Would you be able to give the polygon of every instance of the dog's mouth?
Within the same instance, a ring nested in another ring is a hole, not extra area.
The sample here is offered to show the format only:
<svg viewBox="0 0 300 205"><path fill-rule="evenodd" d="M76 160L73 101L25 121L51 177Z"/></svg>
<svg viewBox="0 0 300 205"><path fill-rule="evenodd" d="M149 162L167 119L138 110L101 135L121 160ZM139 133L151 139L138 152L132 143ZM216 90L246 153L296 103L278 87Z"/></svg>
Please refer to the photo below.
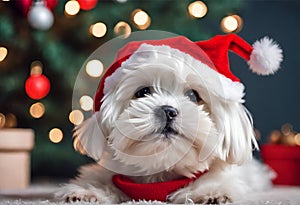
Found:
<svg viewBox="0 0 300 205"><path fill-rule="evenodd" d="M159 133L161 134L166 138L168 139L174 137L172 136L178 135L178 131L176 130L170 126L165 126L167 127L164 127L162 131Z"/></svg>
<svg viewBox="0 0 300 205"><path fill-rule="evenodd" d="M162 124L165 124L161 126L154 134L158 134L163 136L164 138L169 139L170 139L179 134L179 133L173 126L173 122L167 122Z"/></svg>

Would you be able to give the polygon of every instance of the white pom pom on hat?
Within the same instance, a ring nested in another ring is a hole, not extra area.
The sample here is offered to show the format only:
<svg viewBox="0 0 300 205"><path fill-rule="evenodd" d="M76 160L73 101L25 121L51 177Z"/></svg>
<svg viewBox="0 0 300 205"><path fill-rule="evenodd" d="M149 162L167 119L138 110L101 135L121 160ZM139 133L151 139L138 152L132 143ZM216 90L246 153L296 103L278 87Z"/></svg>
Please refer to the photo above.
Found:
<svg viewBox="0 0 300 205"><path fill-rule="evenodd" d="M267 37L265 37L260 40L256 41L253 45L253 51L251 52L250 59L248 62L248 64L251 70L255 73L259 75L266 75L273 74L279 69L281 61L283 60L282 50L280 49L278 44L276 43L271 39Z"/></svg>
<svg viewBox="0 0 300 205"><path fill-rule="evenodd" d="M105 91L111 89L118 80L117 77L121 74L120 70L122 66L144 44L151 45L154 51L158 51L164 46L170 47L172 51L180 52L184 55L188 55L195 60L205 64L223 78L224 81L229 81L233 83L231 91L236 92L235 88L237 84L241 84L239 78L232 73L229 64L228 51L231 51L238 55L248 63L250 70L259 75L266 75L273 74L278 70L283 59L282 51L278 44L269 38L265 37L255 42L252 46L236 34L229 34L225 35L217 35L210 39L203 41L193 42L183 36L176 37L157 40L148 40L132 42L129 43L119 50L115 60L107 69L100 82L97 92L95 96L94 111L98 111L100 109ZM208 56L209 61L206 60Z"/></svg>

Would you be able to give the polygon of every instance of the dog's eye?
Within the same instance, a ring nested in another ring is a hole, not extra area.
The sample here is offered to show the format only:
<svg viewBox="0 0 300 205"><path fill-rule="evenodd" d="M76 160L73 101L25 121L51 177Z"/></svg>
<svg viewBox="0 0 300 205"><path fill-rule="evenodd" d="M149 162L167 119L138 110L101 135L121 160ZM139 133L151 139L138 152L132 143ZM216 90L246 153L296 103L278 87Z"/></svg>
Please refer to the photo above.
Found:
<svg viewBox="0 0 300 205"><path fill-rule="evenodd" d="M137 98L141 98L147 96L145 95L150 95L151 94L151 90L150 87L144 87L142 88L135 93L135 97Z"/></svg>
<svg viewBox="0 0 300 205"><path fill-rule="evenodd" d="M202 100L199 95L198 92L192 89L190 89L185 92L185 96L186 96L193 102L197 103L201 100Z"/></svg>

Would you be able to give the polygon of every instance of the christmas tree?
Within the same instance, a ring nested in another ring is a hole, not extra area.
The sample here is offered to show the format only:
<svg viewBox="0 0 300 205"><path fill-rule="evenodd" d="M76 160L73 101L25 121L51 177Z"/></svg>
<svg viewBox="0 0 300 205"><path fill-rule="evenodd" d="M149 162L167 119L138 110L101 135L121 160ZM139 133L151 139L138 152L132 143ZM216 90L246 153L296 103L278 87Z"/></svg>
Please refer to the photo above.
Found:
<svg viewBox="0 0 300 205"><path fill-rule="evenodd" d="M34 176L40 175L57 176L69 176L73 174L78 166L89 161L89 159L81 156L74 151L72 145L72 130L75 124L79 124L82 120L75 119L78 114L70 115L72 108L72 95L76 77L85 60L93 51L104 43L122 34L128 35L132 32L147 29L167 31L186 36L192 40L201 40L209 38L219 33L230 32L238 32L241 28L241 19L238 15L242 10L246 3L238 0L225 1L219 0L198 2L182 0L153 1L113 0L100 1L95 0L77 1L51 0L39 1L23 0L7 1L1 0L0 5L0 73L0 127L21 127L32 128L35 132L35 147L32 154L32 171ZM45 83L44 88L51 87L49 92L45 91L42 96L33 96L38 93L30 87L25 92L25 82L35 74L42 75L49 80L50 84ZM76 111L85 115L92 112L89 107ZM135 20L134 16L138 14L146 16L146 20ZM49 16L44 21L39 22L45 14ZM43 10L36 9L37 6L41 6ZM50 137L54 133L55 138Z"/></svg>

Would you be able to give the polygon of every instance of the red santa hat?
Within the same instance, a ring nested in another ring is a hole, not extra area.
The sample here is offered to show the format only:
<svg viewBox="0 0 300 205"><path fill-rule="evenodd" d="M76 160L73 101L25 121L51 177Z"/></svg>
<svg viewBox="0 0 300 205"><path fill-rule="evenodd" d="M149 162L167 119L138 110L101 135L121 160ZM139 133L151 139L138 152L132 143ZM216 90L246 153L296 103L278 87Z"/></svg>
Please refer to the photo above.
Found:
<svg viewBox="0 0 300 205"><path fill-rule="evenodd" d="M104 95L111 89L116 86L119 79L122 68L123 67L129 64L141 62L136 55L138 53L148 51L154 52L156 55L168 52L169 57L173 55L180 56L191 61L194 67L204 73L212 73L217 74L226 87L222 92L225 92L224 99L242 98L244 88L238 77L235 76L231 71L229 64L228 51L231 51L238 55L246 61L253 72L259 75L267 75L275 73L280 68L280 64L283 59L282 51L276 43L272 39L265 37L255 42L252 46L240 37L235 34L229 34L225 35L218 35L208 40L203 41L193 42L182 36L158 40L150 40L131 42L119 50L116 59L107 69L102 78L95 97L94 111L98 111L100 108L102 103L101 101ZM149 59L147 58L145 62L149 63Z"/></svg>

